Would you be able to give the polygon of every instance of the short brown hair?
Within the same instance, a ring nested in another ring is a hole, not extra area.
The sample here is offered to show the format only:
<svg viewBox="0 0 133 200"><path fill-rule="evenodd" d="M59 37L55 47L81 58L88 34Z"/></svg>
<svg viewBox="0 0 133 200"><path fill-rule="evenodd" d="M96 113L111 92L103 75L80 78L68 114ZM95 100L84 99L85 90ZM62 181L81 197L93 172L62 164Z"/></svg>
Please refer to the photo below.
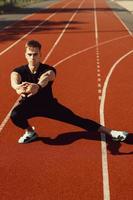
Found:
<svg viewBox="0 0 133 200"><path fill-rule="evenodd" d="M29 40L31 41L26 42L25 48L29 47L38 48L39 48L40 51L41 49L41 45L38 41L34 40Z"/></svg>

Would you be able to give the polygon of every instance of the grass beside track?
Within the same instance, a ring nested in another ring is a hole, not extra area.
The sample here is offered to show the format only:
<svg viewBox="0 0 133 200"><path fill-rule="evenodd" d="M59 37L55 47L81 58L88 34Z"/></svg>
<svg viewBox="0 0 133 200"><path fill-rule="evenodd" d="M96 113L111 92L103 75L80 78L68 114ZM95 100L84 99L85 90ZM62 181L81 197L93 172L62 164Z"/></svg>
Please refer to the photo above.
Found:
<svg viewBox="0 0 133 200"><path fill-rule="evenodd" d="M26 6L34 3L38 3L44 1L49 1L47 0L0 0L0 14L11 12L15 10L16 9L26 7Z"/></svg>

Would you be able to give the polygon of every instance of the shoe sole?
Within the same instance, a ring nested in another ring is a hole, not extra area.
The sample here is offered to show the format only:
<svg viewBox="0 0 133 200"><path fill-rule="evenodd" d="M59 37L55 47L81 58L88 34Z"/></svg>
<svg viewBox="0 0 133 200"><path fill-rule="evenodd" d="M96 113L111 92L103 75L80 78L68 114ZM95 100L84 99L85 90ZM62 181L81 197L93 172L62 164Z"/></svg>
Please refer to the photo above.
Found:
<svg viewBox="0 0 133 200"><path fill-rule="evenodd" d="M121 137L116 138L112 138L113 142L114 141L122 142L126 140L127 136L125 138L121 136Z"/></svg>
<svg viewBox="0 0 133 200"><path fill-rule="evenodd" d="M36 139L36 138L39 136L35 135L34 136L30 138L26 141L22 142L17 142L20 144L24 144L29 143Z"/></svg>
<svg viewBox="0 0 133 200"><path fill-rule="evenodd" d="M123 130L123 135L119 135L118 137L113 137L112 135L112 140L118 142L122 142L126 140L128 135L128 132L124 131Z"/></svg>

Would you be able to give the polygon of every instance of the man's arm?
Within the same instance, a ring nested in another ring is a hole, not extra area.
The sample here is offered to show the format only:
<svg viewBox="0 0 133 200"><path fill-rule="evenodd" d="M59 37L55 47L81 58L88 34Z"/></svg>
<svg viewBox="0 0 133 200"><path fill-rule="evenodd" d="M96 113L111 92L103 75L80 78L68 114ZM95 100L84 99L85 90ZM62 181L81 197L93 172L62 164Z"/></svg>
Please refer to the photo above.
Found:
<svg viewBox="0 0 133 200"><path fill-rule="evenodd" d="M24 95L26 92L26 88L28 85L28 83L26 82L21 83L21 75L20 74L16 72L12 72L11 75L11 85L14 90L16 90L17 94L24 96L26 95Z"/></svg>
<svg viewBox="0 0 133 200"><path fill-rule="evenodd" d="M38 83L42 88L46 86L47 85L49 81L53 81L55 78L55 72L52 70L50 70L48 71L41 75L41 76Z"/></svg>
<svg viewBox="0 0 133 200"><path fill-rule="evenodd" d="M21 82L21 78L20 74L16 72L12 72L11 75L11 85L14 90L16 90L19 86Z"/></svg>
<svg viewBox="0 0 133 200"><path fill-rule="evenodd" d="M33 83L29 83L29 84L26 90L26 93L28 93L28 96L27 97L31 96L37 93L40 89L41 88L45 87L48 83L49 81L53 81L55 78L55 72L52 70L50 70L46 72L41 75L37 84Z"/></svg>

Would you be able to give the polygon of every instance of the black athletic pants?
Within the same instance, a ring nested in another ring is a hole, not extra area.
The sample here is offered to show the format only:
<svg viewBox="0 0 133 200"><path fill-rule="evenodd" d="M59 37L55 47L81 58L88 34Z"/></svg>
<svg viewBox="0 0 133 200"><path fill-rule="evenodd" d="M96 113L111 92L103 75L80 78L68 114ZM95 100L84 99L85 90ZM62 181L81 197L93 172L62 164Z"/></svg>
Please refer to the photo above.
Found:
<svg viewBox="0 0 133 200"><path fill-rule="evenodd" d="M89 131L97 131L101 125L89 119L86 119L79 116L75 114L69 109L62 105L56 100L56 99L49 103L40 104L40 106L38 101L38 105L36 105L29 101L21 101L12 111L10 116L13 123L17 126L23 129L25 129L29 126L28 121L30 118L38 116L48 117L49 118L54 119L68 123L78 126Z"/></svg>

